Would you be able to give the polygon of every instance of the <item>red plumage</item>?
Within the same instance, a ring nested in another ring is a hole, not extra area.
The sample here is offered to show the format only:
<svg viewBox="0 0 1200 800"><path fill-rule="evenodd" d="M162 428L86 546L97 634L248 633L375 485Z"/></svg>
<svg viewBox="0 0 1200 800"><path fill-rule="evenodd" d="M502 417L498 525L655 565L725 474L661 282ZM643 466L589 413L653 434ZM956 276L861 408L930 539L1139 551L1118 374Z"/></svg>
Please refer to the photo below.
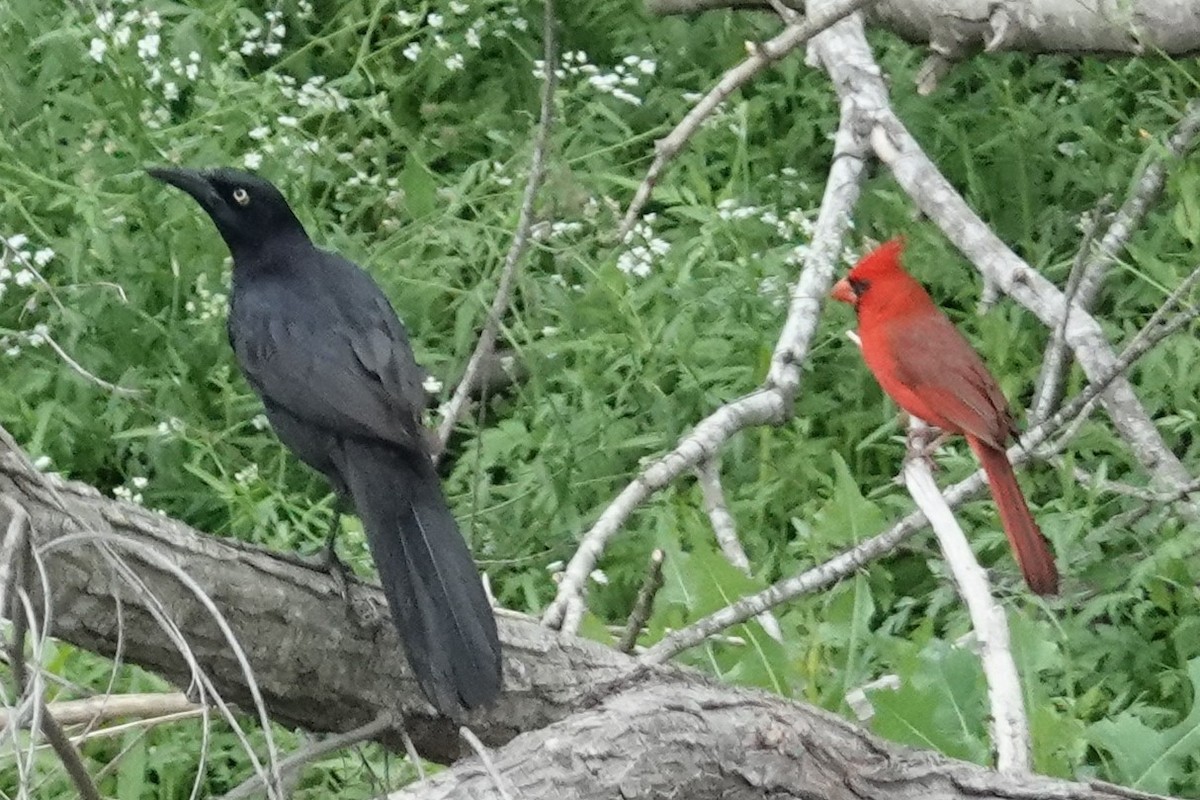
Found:
<svg viewBox="0 0 1200 800"><path fill-rule="evenodd" d="M941 311L920 284L903 270L900 260L904 242L897 237L868 254L834 288L832 298L855 305L863 358L885 392L905 411L942 430L964 435L985 471L1006 534L1029 587L1038 594L1055 594L1058 588L1058 576L1052 553L1028 508L1006 453L1006 444L1017 433L1011 410L997 383L976 352Z"/></svg>

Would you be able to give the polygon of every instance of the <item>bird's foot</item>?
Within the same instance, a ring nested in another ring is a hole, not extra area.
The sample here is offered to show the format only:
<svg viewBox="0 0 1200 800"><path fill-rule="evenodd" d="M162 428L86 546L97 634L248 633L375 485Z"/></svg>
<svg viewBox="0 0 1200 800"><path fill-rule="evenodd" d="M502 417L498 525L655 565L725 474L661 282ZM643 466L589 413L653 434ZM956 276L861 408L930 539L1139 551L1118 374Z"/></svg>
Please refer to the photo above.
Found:
<svg viewBox="0 0 1200 800"><path fill-rule="evenodd" d="M940 469L933 457L937 450L949 439L952 434L930 426L912 426L908 427L906 453L904 459L905 466L913 459L924 459L932 472Z"/></svg>

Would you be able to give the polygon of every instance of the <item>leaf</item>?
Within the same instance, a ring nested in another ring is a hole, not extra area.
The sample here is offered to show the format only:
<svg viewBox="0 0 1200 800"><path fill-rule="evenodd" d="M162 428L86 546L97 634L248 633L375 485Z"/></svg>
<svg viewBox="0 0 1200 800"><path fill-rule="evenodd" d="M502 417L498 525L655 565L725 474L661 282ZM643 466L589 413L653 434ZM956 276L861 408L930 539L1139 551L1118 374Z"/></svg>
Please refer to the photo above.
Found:
<svg viewBox="0 0 1200 800"><path fill-rule="evenodd" d="M436 206L436 184L431 173L413 152L409 151L404 168L399 177L400 185L405 194L405 205L408 212L413 218L423 217L432 213Z"/></svg>
<svg viewBox="0 0 1200 800"><path fill-rule="evenodd" d="M1093 743L1108 753L1115 772L1114 779L1139 790L1159 794L1168 794L1173 781L1186 776L1188 764L1200 747L1200 693L1200 656L1188 661L1187 672L1191 687L1192 703L1190 712L1179 724L1158 732L1145 724L1133 708L1127 709L1115 717L1095 723L1088 728L1088 734Z"/></svg>

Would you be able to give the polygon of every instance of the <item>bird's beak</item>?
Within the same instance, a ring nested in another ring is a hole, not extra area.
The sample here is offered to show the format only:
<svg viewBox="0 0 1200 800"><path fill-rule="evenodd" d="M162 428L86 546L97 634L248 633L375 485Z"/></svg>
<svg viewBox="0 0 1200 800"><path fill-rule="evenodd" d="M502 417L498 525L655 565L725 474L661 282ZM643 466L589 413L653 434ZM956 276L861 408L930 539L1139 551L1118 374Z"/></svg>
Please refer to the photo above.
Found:
<svg viewBox="0 0 1200 800"><path fill-rule="evenodd" d="M830 294L831 298L838 301L853 305L857 302L857 296L847 279L841 279L833 288Z"/></svg>
<svg viewBox="0 0 1200 800"><path fill-rule="evenodd" d="M190 195L204 208L211 211L219 202L220 198L215 189L201 172L184 168L170 167L151 167L146 170L152 177L178 188Z"/></svg>

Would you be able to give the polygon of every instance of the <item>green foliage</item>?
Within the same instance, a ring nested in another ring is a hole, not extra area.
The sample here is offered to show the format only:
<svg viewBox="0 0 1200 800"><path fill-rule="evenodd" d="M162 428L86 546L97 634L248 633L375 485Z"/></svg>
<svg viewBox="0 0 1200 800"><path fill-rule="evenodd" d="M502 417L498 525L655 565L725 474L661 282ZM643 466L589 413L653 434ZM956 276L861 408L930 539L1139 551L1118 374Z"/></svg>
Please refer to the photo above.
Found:
<svg viewBox="0 0 1200 800"><path fill-rule="evenodd" d="M513 231L536 118L540 5L523 0L408 3L304 1L280 5L226 0L120 2L111 7L8 0L0 28L0 233L19 254L0 279L0 334L9 390L0 394L0 421L48 467L217 533L304 552L318 548L335 513L327 488L280 448L234 365L222 329L229 268L220 241L194 205L147 179L142 166L156 162L255 167L279 183L316 239L370 268L396 302L422 362L449 386L472 346ZM502 333L529 376L460 427L445 484L501 603L536 613L553 595L552 568L647 457L663 452L697 419L761 382L823 189L838 105L825 77L793 56L726 103L671 166L633 240L614 248L610 237L660 138L722 71L775 28L768 16L715 13L687 19L645 19L630 0L561 4L564 64L541 224ZM1200 608L1195 534L1164 507L1095 490L1075 480L1074 467L1117 481L1145 482L1136 462L1099 417L1084 425L1057 466L1039 464L1021 478L1067 578L1067 599L1045 605L1023 592L990 501L969 504L962 518L1004 587L1033 724L1036 763L1049 775L1101 777L1155 791L1200 794L1194 743ZM814 343L791 422L742 434L723 451L723 482L754 571L748 578L720 558L695 488L682 481L643 506L608 552L591 591L588 630L600 639L627 615L652 547L664 548L666 583L642 644L876 533L910 505L893 482L903 448L894 414L842 334L851 316L833 308ZM886 35L873 35L899 113L953 183L1005 241L1061 286L1078 245L1080 220L1106 194L1122 195L1198 83L1195 63L985 56L956 68L932 97L917 97L911 87L921 54ZM828 590L778 609L782 645L752 622L680 658L725 680L769 689L846 713L845 694L885 672L900 675L901 689L873 693L875 731L897 740L986 763L985 692L974 656L953 644L968 627L928 536L917 536L902 551ZM870 181L855 220L864 239L907 233L911 267L984 353L1014 404L1028 402L1047 334L1035 320L1007 301L980 318L976 275L882 173ZM201 764L200 725L189 720L89 743L83 751L106 793L123 798L186 798L199 769L204 794L226 791L249 774L249 762L230 730L215 723ZM1097 312L1114 341L1131 335L1197 258L1199 169L1193 159L1174 168L1165 198L1108 282ZM1196 464L1200 344L1180 335L1145 357L1132 375L1141 398L1184 463ZM364 758L335 756L306 770L299 797L371 796L373 774L408 775L370 748ZM108 688L110 663L61 644L44 663L90 692ZM37 797L73 796L54 758L38 760ZM66 368L47 336L93 375L140 393L121 397ZM946 481L975 469L969 451L955 444L941 460ZM164 688L136 669L118 668L116 691ZM351 522L342 553L368 571L361 535ZM0 755L0 792L15 792L11 756ZM299 737L274 731L285 750Z"/></svg>

